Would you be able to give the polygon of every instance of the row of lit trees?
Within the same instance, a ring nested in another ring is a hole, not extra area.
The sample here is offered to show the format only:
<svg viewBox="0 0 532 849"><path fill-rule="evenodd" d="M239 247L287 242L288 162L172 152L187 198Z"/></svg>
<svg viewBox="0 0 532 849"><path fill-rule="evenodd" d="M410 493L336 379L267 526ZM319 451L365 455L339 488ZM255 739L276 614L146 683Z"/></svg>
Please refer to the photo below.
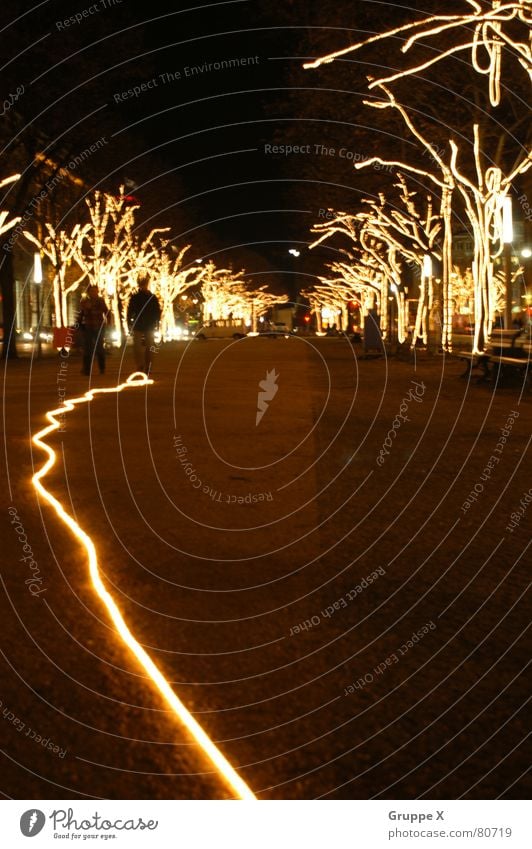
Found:
<svg viewBox="0 0 532 849"><path fill-rule="evenodd" d="M40 237L29 231L24 231L24 235L47 260L52 272L52 294L55 323L58 328L66 328L69 320L68 309L69 297L83 284L95 284L108 302L118 343L126 330L124 305L136 287L140 276L149 278L152 291L160 298L162 310L161 331L163 339L173 338L175 330L174 303L184 292L193 288L202 302L204 321L230 317L245 318L250 325L279 299L262 288L251 290L243 283L245 271L234 272L229 268L217 268L211 260L204 265L186 261L191 245L176 249L164 235L169 228L154 229L144 238L139 237L135 219L138 205L131 203L122 186L117 197L97 190L87 201L88 221L84 224L76 224L69 230L56 229L51 223L46 223L44 235ZM16 218L8 226L18 223ZM0 227L4 219L0 217Z"/></svg>
<svg viewBox="0 0 532 849"><path fill-rule="evenodd" d="M511 195L516 180L530 168L532 156L529 148L521 147L512 164L505 170L497 162L499 150L489 151L478 122L473 121L468 139L466 126L459 129L466 144L466 153L460 148L455 138L449 137L445 147L440 147L414 117L414 109L399 102L390 87L398 81L423 72L450 56L470 51L472 70L488 77L491 107L500 106L504 89L500 74L511 58L532 77L532 54L530 37L531 11L529 0L515 2L493 1L488 9L474 0L465 0L471 8L467 14L431 16L375 36L306 64L307 68L316 67L376 42L388 39L394 45L403 38L402 52L406 53L422 41L426 44L435 37L452 38L457 33L458 39L447 47L439 44L426 60L379 79L369 79L369 89L380 96L363 102L374 109L395 111L401 118L412 140L422 148L432 164L427 170L417 164L375 156L353 166L358 169L379 165L393 170L399 177L400 203L389 203L384 196L366 202L366 211L352 217L338 212L334 219L318 225L313 230L321 234L316 244L339 232L351 240L351 251L345 250L349 268L344 278L340 273L341 285L356 285L352 291L374 290L386 331L387 312L383 303L390 290L397 297L402 266L406 263L419 268L420 292L413 340L427 337L427 317L433 305L432 257L441 260L441 305L442 345L451 349L453 311L466 286L472 286L475 331L473 349L480 352L491 332L496 312L501 309L501 290L503 286L506 325L511 321L511 270L503 277L495 271L495 260L503 253L505 243L511 241ZM467 222L473 243L473 258L469 274L459 275L452 261L453 217L457 209ZM403 174L408 174L425 195L428 185L431 191L422 205ZM336 285L340 268L334 263L332 285Z"/></svg>
<svg viewBox="0 0 532 849"><path fill-rule="evenodd" d="M385 336L388 331L388 296L397 301L398 337L400 342L405 341L406 329L405 299L400 287L404 263L418 271L421 282L416 321L415 335L427 339L427 315L433 305L432 270L428 268L427 255L437 256L436 239L441 228L441 217L433 211L433 198L429 195L420 204L416 192L409 187L404 176L400 173L395 187L399 190L399 202L391 204L382 193L376 198L363 200L364 209L357 214L335 213L327 220L319 223L311 229L320 236L309 247L315 247L331 237L340 235L350 246L339 250L346 260L332 262L327 266L333 273L332 278L321 278L322 282L338 290L339 285L349 298L356 298L363 306L363 314L374 307L381 316L381 328Z"/></svg>

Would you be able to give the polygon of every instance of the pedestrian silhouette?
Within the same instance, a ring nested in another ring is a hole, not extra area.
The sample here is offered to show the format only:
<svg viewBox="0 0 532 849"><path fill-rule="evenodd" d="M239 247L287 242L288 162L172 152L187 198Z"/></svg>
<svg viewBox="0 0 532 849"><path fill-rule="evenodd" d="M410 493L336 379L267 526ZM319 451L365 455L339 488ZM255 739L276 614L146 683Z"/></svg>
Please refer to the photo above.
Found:
<svg viewBox="0 0 532 849"><path fill-rule="evenodd" d="M81 334L83 357L82 374L90 375L94 358L96 357L101 375L105 372L105 360L104 337L109 311L104 299L98 294L98 285L92 284L87 287L86 293L81 300L78 315L76 320Z"/></svg>
<svg viewBox="0 0 532 849"><path fill-rule="evenodd" d="M158 298L149 289L149 281L146 276L138 280L138 290L131 297L128 305L127 316L128 326L133 336L133 342L134 356L137 370L149 374L152 367L152 355L155 347L154 340L154 334L157 328L161 314L161 309Z"/></svg>

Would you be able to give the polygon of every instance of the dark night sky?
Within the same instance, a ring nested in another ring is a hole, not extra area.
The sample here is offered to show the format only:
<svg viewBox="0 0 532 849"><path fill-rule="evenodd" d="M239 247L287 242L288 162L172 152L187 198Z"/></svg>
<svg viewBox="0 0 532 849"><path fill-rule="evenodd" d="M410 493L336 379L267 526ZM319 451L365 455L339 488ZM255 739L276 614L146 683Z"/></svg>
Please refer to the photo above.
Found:
<svg viewBox="0 0 532 849"><path fill-rule="evenodd" d="M22 18L20 2L8 0L3 4L4 42L9 63L3 74L5 97L24 79L27 90L19 105L26 119L75 150L105 134L110 142L90 163L94 182L112 190L124 176L135 182L146 219L158 225L171 224L177 244L193 241L197 254L220 251L215 258L258 271L270 268L281 274L271 282L286 285L296 271L301 286L313 281L298 275L323 273L324 254L305 254L296 265L288 255L290 244L309 242L309 228L324 207L355 209L362 196L386 188L386 175L353 171L352 161L339 155L341 148L366 156L374 154L386 135L372 131L376 111L363 106L366 74L391 62L389 47L314 71L301 71L303 59L342 47L364 36L419 16L424 9L441 11L441 4L428 0L415 8L365 0L288 0L280 5L263 0L240 0L202 5L191 0L181 8L169 0L155 0L138 6L129 0L98 0L94 3L47 0L34 8L29 4ZM285 156L265 152L268 144L308 145L307 152ZM392 144L404 154L404 131L390 127ZM233 68L209 69L209 63L247 59L247 63ZM86 12L80 23L61 25L69 16ZM464 2L453 0L444 10L464 9ZM317 147L334 148L334 156L316 152ZM137 85L138 96L123 94ZM438 95L448 99L444 85Z"/></svg>
<svg viewBox="0 0 532 849"><path fill-rule="evenodd" d="M286 92L290 84L290 62L281 57L293 56L302 31L288 14L281 17L266 3L243 2L223 3L205 10L175 13L143 26L143 42L153 52L139 64L139 78L151 81L152 88L138 97L114 106L121 122L136 122L135 129L149 145L159 146L160 156L172 172L159 179L171 181L176 188L180 225L186 235L217 248L230 248L229 259L250 266L240 247L245 244L263 257L268 266L291 273L287 250L294 239L307 239L308 228L316 213L293 192L292 178L298 178L298 163L292 166L280 157L265 152L265 145L284 142L285 126L292 123L293 105L287 101ZM209 63L246 58L248 64L235 68L209 69ZM204 68L196 74L186 70L193 66ZM156 4L159 13L165 4Z"/></svg>

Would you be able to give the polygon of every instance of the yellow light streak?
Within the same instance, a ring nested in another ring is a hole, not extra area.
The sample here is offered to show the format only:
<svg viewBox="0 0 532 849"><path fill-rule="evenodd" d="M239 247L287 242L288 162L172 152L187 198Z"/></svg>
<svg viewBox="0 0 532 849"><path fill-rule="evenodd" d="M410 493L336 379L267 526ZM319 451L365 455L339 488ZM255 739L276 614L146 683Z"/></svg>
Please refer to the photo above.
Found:
<svg viewBox="0 0 532 849"><path fill-rule="evenodd" d="M177 696L167 680L151 658L135 638L127 626L121 612L112 596L106 588L100 574L96 549L93 540L66 511L60 502L45 488L41 482L56 463L57 457L56 452L43 439L60 428L60 423L55 417L74 410L77 405L92 401L97 394L117 393L130 388L150 385L155 382L142 373L136 372L129 376L125 382L114 387L91 389L81 396L67 400L63 406L47 412L46 417L50 424L34 435L32 439L33 444L40 448L47 454L48 458L40 470L34 474L31 480L36 490L54 509L59 518L68 526L74 535L86 549L89 563L89 572L96 593L105 606L121 638L144 669L174 713L187 729L238 798L250 800L256 799L255 795L235 770Z"/></svg>

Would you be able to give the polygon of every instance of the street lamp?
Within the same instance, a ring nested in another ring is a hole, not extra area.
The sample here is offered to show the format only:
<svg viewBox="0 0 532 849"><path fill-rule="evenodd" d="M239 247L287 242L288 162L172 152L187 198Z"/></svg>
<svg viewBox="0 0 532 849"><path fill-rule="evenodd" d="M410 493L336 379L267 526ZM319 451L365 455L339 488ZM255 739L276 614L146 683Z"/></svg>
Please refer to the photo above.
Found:
<svg viewBox="0 0 532 849"><path fill-rule="evenodd" d="M502 216L502 236L504 255L504 270L506 291L505 312L505 328L510 329L512 321L512 277L511 262L513 234L512 197L505 197L503 201Z"/></svg>
<svg viewBox="0 0 532 849"><path fill-rule="evenodd" d="M34 255L33 280L36 287L37 319L37 357L40 358L42 353L41 348L41 302L40 291L43 278L42 263L40 253L36 252Z"/></svg>
<svg viewBox="0 0 532 849"><path fill-rule="evenodd" d="M296 294L297 288L294 283L296 272L296 264L292 261L290 261L287 271L289 278L287 281L287 287L290 293L290 297L294 300L296 299ZM300 251L296 248L288 248L288 253L294 260L300 257Z"/></svg>

